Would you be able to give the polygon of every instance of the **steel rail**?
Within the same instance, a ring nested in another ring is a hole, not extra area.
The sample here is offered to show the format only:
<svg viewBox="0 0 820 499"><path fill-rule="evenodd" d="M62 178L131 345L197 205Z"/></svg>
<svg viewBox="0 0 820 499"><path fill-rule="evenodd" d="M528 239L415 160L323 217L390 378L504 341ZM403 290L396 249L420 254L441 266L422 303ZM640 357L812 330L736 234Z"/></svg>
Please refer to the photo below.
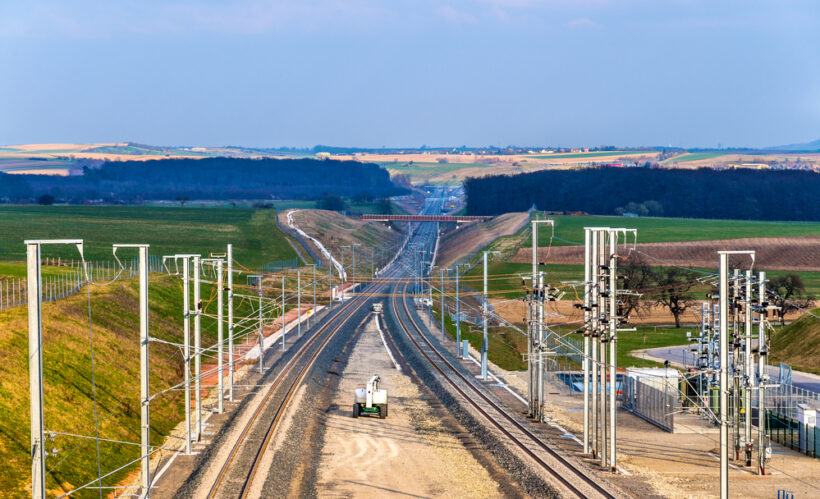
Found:
<svg viewBox="0 0 820 499"><path fill-rule="evenodd" d="M421 330L411 315L407 306L406 291L408 285L405 281L402 302L406 317L422 338L441 361L480 397L505 419L533 441L538 446L564 466L568 471L588 485L603 497L614 499L615 496L602 487L594 480L545 443L523 425L508 414L506 410L494 402L448 361L434 346ZM399 285L393 295L394 311L399 325L404 330L405 334L434 369L440 373L458 393L491 423L535 461L575 495L584 499L588 496L569 481L560 471L556 470L542 459L522 441L511 432L472 398L440 367L434 361L413 337L401 316L397 305Z"/></svg>
<svg viewBox="0 0 820 499"><path fill-rule="evenodd" d="M294 355L283 368L269 388L263 399L257 407L234 444L228 457L221 467L219 473L208 494L207 498L214 498L239 452L246 438L274 394L299 360L303 358L304 354L331 325L335 324L301 372L286 394L267 430L265 437L255 456L251 469L243 484L240 497L247 497L252 482L258 468L259 463L264 455L273 434L284 411L302 380L326 345L345 324L348 319L361 308L375 292L375 288L371 291L357 297L342 308L336 316L332 318L317 331Z"/></svg>

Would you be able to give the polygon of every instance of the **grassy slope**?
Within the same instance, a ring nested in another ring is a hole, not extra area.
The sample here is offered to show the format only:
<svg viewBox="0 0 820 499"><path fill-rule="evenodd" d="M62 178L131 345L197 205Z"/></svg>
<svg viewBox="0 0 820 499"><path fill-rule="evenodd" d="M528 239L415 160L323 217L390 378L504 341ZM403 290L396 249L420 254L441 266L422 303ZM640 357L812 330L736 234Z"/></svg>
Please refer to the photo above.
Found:
<svg viewBox="0 0 820 499"><path fill-rule="evenodd" d="M776 222L665 218L649 217L629 218L613 216L577 216L559 215L548 217L555 220L555 234L557 238L552 241L552 245L584 244L584 227L599 226L638 228L638 242L669 242L710 240L757 237L776 237L820 235L820 223L804 222ZM549 245L551 231L543 227L539 232L539 246ZM526 240L525 247L531 247L531 240Z"/></svg>
<svg viewBox="0 0 820 499"><path fill-rule="evenodd" d="M784 362L790 365L795 369L802 371L820 374L820 319L806 315L800 319L774 333L771 342L771 362ZM811 311L815 315L820 316L820 307Z"/></svg>
<svg viewBox="0 0 820 499"><path fill-rule="evenodd" d="M93 322L96 384L101 438L139 443L138 282L135 278L105 286L92 286L91 311ZM87 295L85 291L71 297L43 305L44 333L45 424L47 430L87 435L94 435ZM0 390L4 395L0 400L0 459L5 465L0 471L0 490L17 497L24 495L28 482L29 410L27 346L27 316L25 307L17 307L0 313ZM52 491L71 489L96 477L96 459L93 441L59 436L46 447L59 449L57 457L47 457L47 488ZM167 276L152 276L150 283L150 325L152 337L173 342L182 342L181 312L182 304L181 283ZM154 342L150 346L151 393L156 393L182 380L184 369L179 351L172 346ZM184 417L183 392L173 391L159 396L151 405L151 445L159 445L166 434ZM113 470L138 457L138 447L103 442L100 448L103 473ZM215 320L202 317L202 343L208 346L216 341ZM203 284L202 293L206 313L214 313L213 288ZM136 468L132 466L105 479L104 486L114 485ZM250 314L247 303L237 301L237 318ZM95 492L87 491L75 497L97 497Z"/></svg>
<svg viewBox="0 0 820 499"><path fill-rule="evenodd" d="M249 267L257 267L274 260L295 258L296 254L276 226L274 210L136 207L36 206L1 206L0 211L0 261L23 261L25 257L24 239L38 238L83 238L86 242L85 255L88 260L111 260L111 244L116 243L149 243L151 255L175 254L179 252L208 254L213 251L223 251L227 243L234 243L234 257ZM77 250L70 246L55 246L44 249L43 255L49 257L78 258Z"/></svg>

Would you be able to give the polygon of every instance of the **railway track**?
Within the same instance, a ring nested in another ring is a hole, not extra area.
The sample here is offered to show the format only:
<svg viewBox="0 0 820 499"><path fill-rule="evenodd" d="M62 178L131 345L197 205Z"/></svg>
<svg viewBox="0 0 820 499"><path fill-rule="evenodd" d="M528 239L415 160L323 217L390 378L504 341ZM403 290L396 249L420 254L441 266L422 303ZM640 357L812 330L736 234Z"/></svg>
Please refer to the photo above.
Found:
<svg viewBox="0 0 820 499"><path fill-rule="evenodd" d="M261 462L286 409L301 382L308 373L317 358L336 333L346 325L348 319L360 309L376 292L379 286L374 284L369 291L343 306L342 310L318 330L311 337L291 358L276 377L260 403L242 429L227 458L220 467L217 477L210 488L206 497L215 499L221 492L226 492L233 496L244 498L248 496ZM299 369L280 402L276 404L273 399L278 390L301 364ZM259 425L267 425L263 438L258 439L258 447L245 448L256 443L250 436L253 428ZM246 450L254 455L250 462L243 462L240 458ZM240 482L240 486L229 492L225 490L227 484ZM265 416L270 417L269 421L264 420Z"/></svg>
<svg viewBox="0 0 820 499"><path fill-rule="evenodd" d="M408 281L395 287L392 296L393 306L397 322L407 337L429 364L480 414L550 475L574 495L581 498L594 497L612 498L616 497L584 472L544 442L524 425L508 414L509 409L502 407L487 396L481 387L476 386L476 382L463 374L447 359L442 355L422 331L410 313L406 300ZM410 328L414 329L426 344L428 348L446 368L442 368L411 333ZM547 453L558 465L548 462L532 449L533 445ZM400 293L402 305L406 319L401 315L398 302ZM509 428L513 428L525 437L523 439ZM479 404L475 397L484 402ZM463 388L460 380L468 389Z"/></svg>

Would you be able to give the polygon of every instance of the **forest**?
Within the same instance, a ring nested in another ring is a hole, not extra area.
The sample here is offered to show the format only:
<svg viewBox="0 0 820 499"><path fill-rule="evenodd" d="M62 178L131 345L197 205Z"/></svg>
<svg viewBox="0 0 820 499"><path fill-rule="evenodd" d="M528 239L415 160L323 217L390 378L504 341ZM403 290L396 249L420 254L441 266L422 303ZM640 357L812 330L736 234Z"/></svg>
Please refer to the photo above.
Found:
<svg viewBox="0 0 820 499"><path fill-rule="evenodd" d="M811 171L731 169L724 170L706 169L685 170L681 169L595 167L576 170L547 170L530 173L469 178L464 182L468 215L495 215L508 212L529 210L534 204L539 210L571 212L575 211L601 215L621 215L625 213L665 217L801 221L820 221L820 175Z"/></svg>
<svg viewBox="0 0 820 499"><path fill-rule="evenodd" d="M98 168L83 168L83 175L65 177L37 175L14 175L0 174L0 197L7 202L34 202L45 197L57 202L81 203L94 202L118 202L131 203L149 200L209 199L213 200L308 199L319 199L328 195L350 197L361 195L379 198L402 194L406 191L392 183L388 172L377 165L350 161L295 159L204 158L200 159L167 159L144 161L107 162Z"/></svg>

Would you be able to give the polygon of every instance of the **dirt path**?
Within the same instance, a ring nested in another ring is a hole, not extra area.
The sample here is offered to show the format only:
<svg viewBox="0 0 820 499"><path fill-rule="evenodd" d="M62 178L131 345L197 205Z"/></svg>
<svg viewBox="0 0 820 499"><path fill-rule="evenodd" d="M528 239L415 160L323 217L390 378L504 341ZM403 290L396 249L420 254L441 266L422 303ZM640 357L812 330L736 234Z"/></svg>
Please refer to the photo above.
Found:
<svg viewBox="0 0 820 499"><path fill-rule="evenodd" d="M444 429L435 413L408 376L397 370L387 353L374 321L370 321L353 351L327 414L326 432L319 470L317 492L319 497L438 497L446 496L469 497L502 497L498 485L454 435ZM375 372L381 376L381 388L388 389L389 415L385 420L366 416L355 419L351 417L353 390L362 387Z"/></svg>

